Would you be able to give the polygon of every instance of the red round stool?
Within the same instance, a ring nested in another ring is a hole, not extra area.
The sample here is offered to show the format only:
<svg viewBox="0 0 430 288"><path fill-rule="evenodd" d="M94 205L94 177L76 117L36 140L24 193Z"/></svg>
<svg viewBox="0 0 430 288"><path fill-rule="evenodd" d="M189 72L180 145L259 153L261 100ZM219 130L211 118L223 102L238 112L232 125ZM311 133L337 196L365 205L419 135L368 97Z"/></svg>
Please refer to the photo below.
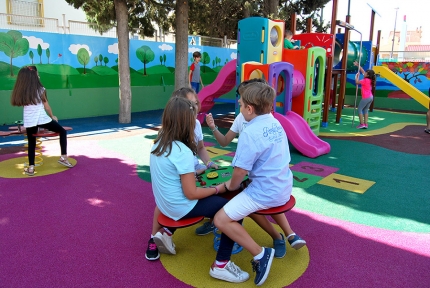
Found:
<svg viewBox="0 0 430 288"><path fill-rule="evenodd" d="M270 209L261 210L254 212L255 214L264 215L274 215L284 213L290 210L294 207L296 202L294 197L291 194L290 199L290 200L283 205L281 206L269 208Z"/></svg>
<svg viewBox="0 0 430 288"><path fill-rule="evenodd" d="M158 222L161 226L171 228L183 228L194 225L200 222L204 219L204 216L192 217L194 218L181 219L176 221L168 217L161 213L160 214L157 219Z"/></svg>

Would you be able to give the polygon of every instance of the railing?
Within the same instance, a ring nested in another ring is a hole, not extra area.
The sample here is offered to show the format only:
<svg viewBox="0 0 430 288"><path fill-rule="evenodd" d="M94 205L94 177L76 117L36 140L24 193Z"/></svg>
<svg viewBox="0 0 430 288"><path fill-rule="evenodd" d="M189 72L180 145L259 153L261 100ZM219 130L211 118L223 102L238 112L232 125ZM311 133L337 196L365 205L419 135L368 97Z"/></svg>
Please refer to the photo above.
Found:
<svg viewBox="0 0 430 288"><path fill-rule="evenodd" d="M0 29L15 30L21 30L45 32L69 34L117 38L117 29L114 27L108 31L101 34L93 29L92 28L93 24L85 22L70 20L68 22L68 26L65 25L65 17L63 13L63 25L59 25L59 19L10 14L0 13ZM205 46L210 46L237 49L237 41L235 40L224 38L218 38L203 36L198 36L200 39L200 45ZM158 35L156 30L154 37L145 37L144 40L151 41L155 41L171 43L175 43L175 33L165 33L161 35ZM130 32L129 37L131 39L142 39L137 33L138 29L133 29L133 32Z"/></svg>
<svg viewBox="0 0 430 288"><path fill-rule="evenodd" d="M108 31L103 33L100 33L91 28L91 27L95 25L87 22L83 22L70 20L68 22L68 28L69 34L85 35L90 36L97 36L113 38L117 38L117 32L116 27L114 27Z"/></svg>
<svg viewBox="0 0 430 288"><path fill-rule="evenodd" d="M29 16L12 14L0 13L0 28L12 30L22 30L46 32L50 32L52 33L59 32L61 27L59 26L58 19L50 18Z"/></svg>
<svg viewBox="0 0 430 288"><path fill-rule="evenodd" d="M379 51L378 62L430 62L430 51Z"/></svg>

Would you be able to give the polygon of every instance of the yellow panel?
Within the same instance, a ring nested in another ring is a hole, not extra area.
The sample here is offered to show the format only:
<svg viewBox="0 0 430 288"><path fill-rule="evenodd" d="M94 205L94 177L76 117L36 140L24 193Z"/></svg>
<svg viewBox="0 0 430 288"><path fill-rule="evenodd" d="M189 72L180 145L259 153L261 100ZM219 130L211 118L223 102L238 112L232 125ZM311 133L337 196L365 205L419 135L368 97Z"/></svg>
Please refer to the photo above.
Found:
<svg viewBox="0 0 430 288"><path fill-rule="evenodd" d="M212 147L206 147L206 149L208 153L211 158L214 157L227 154L230 153L231 153L231 151L220 149Z"/></svg>
<svg viewBox="0 0 430 288"><path fill-rule="evenodd" d="M318 184L328 186L361 194L365 193L369 188L375 184L375 182L357 178L347 176L339 174L333 173L319 181Z"/></svg>
<svg viewBox="0 0 430 288"><path fill-rule="evenodd" d="M269 20L268 26L268 30L266 34L267 50L267 57L266 55L267 62L264 64L269 64L282 61L283 38L283 27L284 23L282 22L277 22ZM275 35L277 36L272 39L271 41L271 37ZM272 41L274 42L272 45Z"/></svg>

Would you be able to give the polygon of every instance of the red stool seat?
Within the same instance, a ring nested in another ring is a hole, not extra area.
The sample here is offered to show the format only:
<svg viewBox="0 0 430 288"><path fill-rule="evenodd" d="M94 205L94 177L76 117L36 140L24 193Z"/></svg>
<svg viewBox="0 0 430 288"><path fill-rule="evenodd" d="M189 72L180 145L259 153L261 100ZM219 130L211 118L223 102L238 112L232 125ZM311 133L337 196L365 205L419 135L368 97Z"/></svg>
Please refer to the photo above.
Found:
<svg viewBox="0 0 430 288"><path fill-rule="evenodd" d="M168 217L161 213L158 217L157 221L160 225L164 227L177 228L182 228L186 227L191 226L198 223L204 219L204 216L192 217L194 218L181 219L176 221Z"/></svg>
<svg viewBox="0 0 430 288"><path fill-rule="evenodd" d="M284 205L267 209L254 212L255 214L264 215L274 215L284 213L290 210L294 207L296 202L294 197L291 194L290 199L290 200L284 204Z"/></svg>

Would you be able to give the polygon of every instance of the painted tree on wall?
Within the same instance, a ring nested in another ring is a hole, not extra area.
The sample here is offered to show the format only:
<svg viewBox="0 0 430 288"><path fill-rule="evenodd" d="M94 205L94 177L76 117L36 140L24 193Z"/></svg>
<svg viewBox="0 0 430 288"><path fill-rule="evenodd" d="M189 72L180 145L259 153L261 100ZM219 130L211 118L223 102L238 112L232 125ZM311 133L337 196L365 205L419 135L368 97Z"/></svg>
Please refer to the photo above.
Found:
<svg viewBox="0 0 430 288"><path fill-rule="evenodd" d="M163 54L164 65L166 65L166 58L167 58L166 54Z"/></svg>
<svg viewBox="0 0 430 288"><path fill-rule="evenodd" d="M161 65L163 65L163 56L161 55L159 56L160 64Z"/></svg>
<svg viewBox="0 0 430 288"><path fill-rule="evenodd" d="M50 50L48 47L45 52L48 60L48 64L50 64L50 60L49 62L50 56Z"/></svg>
<svg viewBox="0 0 430 288"><path fill-rule="evenodd" d="M153 52L149 46L144 45L142 46L136 50L136 55L139 60L144 64L144 71L143 75L147 75L146 72L146 64L154 60L155 56L154 52Z"/></svg>
<svg viewBox="0 0 430 288"><path fill-rule="evenodd" d="M413 82L415 84L423 82L419 77L423 76L430 80L430 63L416 62L388 62L381 65L388 67L392 71L400 76L409 83Z"/></svg>
<svg viewBox="0 0 430 288"><path fill-rule="evenodd" d="M96 64L97 67L98 65L98 61L99 59L97 55L96 57L95 55L94 60Z"/></svg>
<svg viewBox="0 0 430 288"><path fill-rule="evenodd" d="M81 48L78 50L77 57L77 58L80 64L82 64L84 67L84 74L86 74L86 66L89 62L90 60L90 56L88 52L85 48Z"/></svg>
<svg viewBox="0 0 430 288"><path fill-rule="evenodd" d="M40 58L40 64L42 64L42 52L43 52L42 48L40 44L38 44L37 48L37 52Z"/></svg>
<svg viewBox="0 0 430 288"><path fill-rule="evenodd" d="M0 51L4 52L10 59L10 75L14 77L12 59L27 54L29 47L29 43L27 39L22 37L22 33L18 31L12 30L5 33L0 31Z"/></svg>
<svg viewBox="0 0 430 288"><path fill-rule="evenodd" d="M108 57L104 57L103 60L103 61L105 64L106 67L108 62L109 62L109 58Z"/></svg>
<svg viewBox="0 0 430 288"><path fill-rule="evenodd" d="M34 55L33 51L30 51L29 54L29 56L31 60L31 63L33 66L34 62Z"/></svg>
<svg viewBox="0 0 430 288"><path fill-rule="evenodd" d="M203 52L201 59L202 64L206 65L210 63L210 57L208 53L207 52ZM203 66L203 72L205 72L205 66Z"/></svg>

